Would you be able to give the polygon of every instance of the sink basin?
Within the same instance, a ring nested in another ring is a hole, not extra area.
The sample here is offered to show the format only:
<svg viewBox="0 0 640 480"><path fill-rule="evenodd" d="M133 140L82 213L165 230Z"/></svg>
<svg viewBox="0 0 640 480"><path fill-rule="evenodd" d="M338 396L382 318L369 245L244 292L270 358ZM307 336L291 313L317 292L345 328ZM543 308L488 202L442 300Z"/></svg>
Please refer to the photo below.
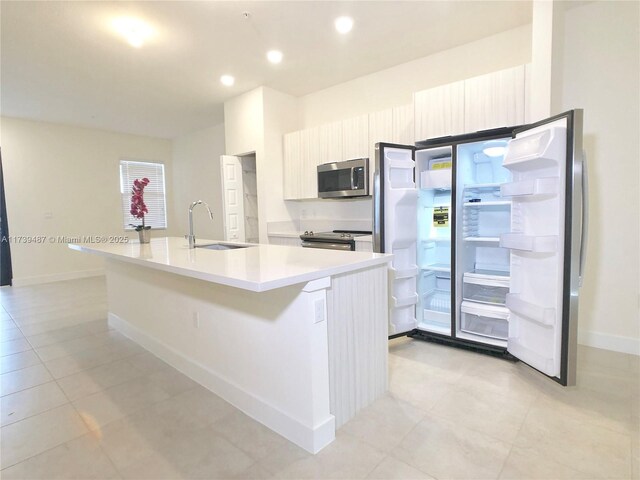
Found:
<svg viewBox="0 0 640 480"><path fill-rule="evenodd" d="M210 244L196 245L195 248L201 248L213 250L229 250L234 249L247 248L252 245L241 245L229 244L219 243Z"/></svg>

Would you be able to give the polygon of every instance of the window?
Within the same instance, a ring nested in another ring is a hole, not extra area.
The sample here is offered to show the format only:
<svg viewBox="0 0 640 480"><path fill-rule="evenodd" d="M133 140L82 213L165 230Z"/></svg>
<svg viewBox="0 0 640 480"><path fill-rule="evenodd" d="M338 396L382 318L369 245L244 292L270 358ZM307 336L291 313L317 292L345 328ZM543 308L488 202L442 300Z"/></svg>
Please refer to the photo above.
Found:
<svg viewBox="0 0 640 480"><path fill-rule="evenodd" d="M148 212L145 216L145 225L150 226L154 229L162 229L167 227L166 214L165 182L164 171L164 165L159 163L120 160L120 188L122 203L123 221L125 230L133 230L131 224L136 225L141 224L141 219L135 218L130 213L132 184L135 179L149 178L150 183L144 188L144 201L148 208Z"/></svg>

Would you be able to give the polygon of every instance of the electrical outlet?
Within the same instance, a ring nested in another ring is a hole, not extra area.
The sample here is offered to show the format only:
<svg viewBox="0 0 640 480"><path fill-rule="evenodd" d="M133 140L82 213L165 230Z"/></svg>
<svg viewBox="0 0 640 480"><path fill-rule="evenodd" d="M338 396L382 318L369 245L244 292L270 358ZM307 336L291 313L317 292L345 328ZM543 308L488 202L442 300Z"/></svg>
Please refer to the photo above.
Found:
<svg viewBox="0 0 640 480"><path fill-rule="evenodd" d="M199 312L194 312L193 315L193 324L194 328L200 328L200 321Z"/></svg>

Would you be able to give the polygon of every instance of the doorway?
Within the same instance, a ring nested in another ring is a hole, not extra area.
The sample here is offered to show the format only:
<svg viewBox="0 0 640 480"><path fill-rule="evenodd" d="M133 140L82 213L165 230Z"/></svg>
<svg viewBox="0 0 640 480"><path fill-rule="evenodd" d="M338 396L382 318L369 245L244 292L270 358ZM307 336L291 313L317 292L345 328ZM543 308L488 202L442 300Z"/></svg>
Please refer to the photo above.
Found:
<svg viewBox="0 0 640 480"><path fill-rule="evenodd" d="M252 243L259 243L259 210L257 188L257 169L255 152L239 156L221 155L221 177L222 185L224 234L225 240L229 240Z"/></svg>
<svg viewBox="0 0 640 480"><path fill-rule="evenodd" d="M0 151L0 286L12 285L12 269L10 249L8 222L7 217L5 197L4 180L2 166L2 160L1 149Z"/></svg>

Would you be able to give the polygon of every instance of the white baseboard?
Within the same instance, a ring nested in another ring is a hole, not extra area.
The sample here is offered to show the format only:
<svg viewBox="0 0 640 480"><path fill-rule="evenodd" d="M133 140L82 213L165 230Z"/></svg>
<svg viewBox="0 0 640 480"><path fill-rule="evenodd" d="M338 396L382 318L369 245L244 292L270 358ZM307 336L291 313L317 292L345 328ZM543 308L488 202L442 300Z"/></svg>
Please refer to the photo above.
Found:
<svg viewBox="0 0 640 480"><path fill-rule="evenodd" d="M323 423L314 427L305 425L257 397L246 391L237 385L201 364L192 360L123 319L109 311L108 318L109 325L117 330L190 378L222 398L254 419L296 444L308 451L315 454L335 439L335 419L333 414Z"/></svg>
<svg viewBox="0 0 640 480"><path fill-rule="evenodd" d="M35 285L54 282L92 277L105 275L105 271L104 268L89 270L77 271L27 277L12 278L12 285L16 287Z"/></svg>
<svg viewBox="0 0 640 480"><path fill-rule="evenodd" d="M585 330L578 330L578 343L582 345L636 355L640 355L640 339L631 337L620 336Z"/></svg>

